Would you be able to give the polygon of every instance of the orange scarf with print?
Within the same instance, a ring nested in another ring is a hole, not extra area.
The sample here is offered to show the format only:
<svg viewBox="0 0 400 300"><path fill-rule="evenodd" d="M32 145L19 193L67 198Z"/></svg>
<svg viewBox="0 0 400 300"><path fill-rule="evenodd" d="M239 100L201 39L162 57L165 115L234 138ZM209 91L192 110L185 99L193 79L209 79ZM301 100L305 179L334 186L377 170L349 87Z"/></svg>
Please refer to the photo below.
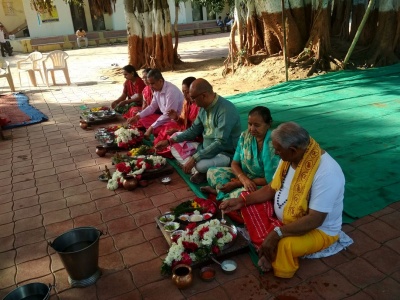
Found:
<svg viewBox="0 0 400 300"><path fill-rule="evenodd" d="M288 224L306 215L308 211L308 207L309 195L314 177L320 163L322 151L318 143L314 139L310 138L310 143L305 152L303 157L297 167L291 183L287 202L284 208L283 215L283 223ZM291 163L284 161L279 167L271 183L271 188L277 191L281 188L283 179L285 178Z"/></svg>

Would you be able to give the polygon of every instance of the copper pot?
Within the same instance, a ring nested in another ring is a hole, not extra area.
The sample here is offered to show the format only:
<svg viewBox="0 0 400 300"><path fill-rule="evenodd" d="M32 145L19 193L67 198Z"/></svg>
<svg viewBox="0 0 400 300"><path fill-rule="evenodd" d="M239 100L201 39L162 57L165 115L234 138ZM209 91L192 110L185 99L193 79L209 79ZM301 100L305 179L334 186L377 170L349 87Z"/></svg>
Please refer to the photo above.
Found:
<svg viewBox="0 0 400 300"><path fill-rule="evenodd" d="M173 275L172 276L172 280L176 286L180 289L184 289L188 287L192 284L193 279L192 270L190 266L183 264L179 264L174 267L172 271Z"/></svg>
<svg viewBox="0 0 400 300"><path fill-rule="evenodd" d="M138 183L137 179L133 177L125 177L123 181L123 187L127 190L133 190L137 187Z"/></svg>
<svg viewBox="0 0 400 300"><path fill-rule="evenodd" d="M80 121L80 127L83 129L87 129L88 125L87 122L83 121Z"/></svg>
<svg viewBox="0 0 400 300"><path fill-rule="evenodd" d="M100 157L104 157L107 152L107 149L105 147L101 146L96 146L96 154Z"/></svg>

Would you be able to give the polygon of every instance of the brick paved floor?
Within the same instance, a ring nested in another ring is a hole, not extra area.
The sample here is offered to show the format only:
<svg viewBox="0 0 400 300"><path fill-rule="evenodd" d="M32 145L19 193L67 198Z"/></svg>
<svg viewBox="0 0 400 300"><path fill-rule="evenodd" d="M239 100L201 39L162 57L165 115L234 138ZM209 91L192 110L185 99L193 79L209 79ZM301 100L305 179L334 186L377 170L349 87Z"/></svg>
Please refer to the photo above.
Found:
<svg viewBox="0 0 400 300"><path fill-rule="evenodd" d="M234 258L238 263L238 271L231 276L218 271L214 282L202 282L195 271L194 284L188 289L180 291L172 284L171 279L160 276L161 261L168 249L167 244L152 219L173 205L194 196L176 172L172 176L172 183L166 187L156 180L146 188L139 188L131 192L120 190L111 193L97 178L106 164L111 168L110 157L100 158L95 153L94 130L83 131L79 126L79 106L83 104L92 105L102 105L119 96L121 86L100 77L99 68L109 68L113 62L123 66L126 58L126 45L121 46L94 48L70 51L69 63L72 85L68 87L60 74L57 78L61 85L46 87L41 83L37 88L29 87L27 79L23 77L22 87L14 80L18 90L27 93L33 105L49 116L50 121L39 124L5 131L5 135L11 139L0 142L0 298L19 285L30 282L57 283L50 299L276 299L400 299L400 201L376 213L344 226L344 230L355 240L355 244L336 256L317 260L302 260L300 269L293 279L286 280L275 278L270 274L260 276L245 253ZM67 274L57 254L47 243L65 231L78 226L94 226L108 233L101 237L99 264L104 273L96 284L83 289L70 288L67 279ZM25 55L16 55L11 61L13 67ZM7 92L6 82L2 82L2 93ZM183 75L177 73L178 83ZM14 79L19 78L13 69Z"/></svg>

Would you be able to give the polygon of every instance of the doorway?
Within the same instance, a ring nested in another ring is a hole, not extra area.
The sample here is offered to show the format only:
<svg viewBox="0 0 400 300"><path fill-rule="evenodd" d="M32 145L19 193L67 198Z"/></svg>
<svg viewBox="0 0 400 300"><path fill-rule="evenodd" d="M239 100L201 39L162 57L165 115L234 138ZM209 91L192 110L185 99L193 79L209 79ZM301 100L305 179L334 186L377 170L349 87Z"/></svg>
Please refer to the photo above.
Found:
<svg viewBox="0 0 400 300"><path fill-rule="evenodd" d="M79 6L71 4L70 3L70 8L72 20L74 28L74 34L79 28L83 28L86 32L87 30L87 26L84 9L83 6Z"/></svg>

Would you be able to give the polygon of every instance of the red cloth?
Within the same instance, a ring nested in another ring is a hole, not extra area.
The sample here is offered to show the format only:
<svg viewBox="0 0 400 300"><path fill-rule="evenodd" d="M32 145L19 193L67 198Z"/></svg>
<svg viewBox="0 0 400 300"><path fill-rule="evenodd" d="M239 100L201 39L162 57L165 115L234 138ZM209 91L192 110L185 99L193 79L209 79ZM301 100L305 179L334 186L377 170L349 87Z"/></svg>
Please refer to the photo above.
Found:
<svg viewBox="0 0 400 300"><path fill-rule="evenodd" d="M151 86L147 86L143 89L142 93L144 100L145 101L146 101L148 107L151 103L153 98L153 93L150 87Z"/></svg>
<svg viewBox="0 0 400 300"><path fill-rule="evenodd" d="M130 80L126 80L124 84L124 86L123 93L127 95L129 98L136 94L142 94L143 91L146 86L142 79L138 77L137 77L134 83Z"/></svg>
<svg viewBox="0 0 400 300"><path fill-rule="evenodd" d="M158 134L156 138L153 143L155 145L160 141L169 139L171 137L166 133L170 129L176 129L179 131L183 131L190 127L196 118L200 109L196 104L189 101L185 100L183 106L181 114L177 122L172 122L165 124L165 126ZM170 150L170 146L162 150L157 152L159 155L170 158L174 158L173 157Z"/></svg>
<svg viewBox="0 0 400 300"><path fill-rule="evenodd" d="M252 243L258 248L259 248L265 238L275 227L279 227L283 225L276 217L274 213L274 209L272 201L268 201L260 204L255 204L244 207L240 210L242 215ZM245 196L249 194L248 192L241 192Z"/></svg>
<svg viewBox="0 0 400 300"><path fill-rule="evenodd" d="M136 94L142 94L144 89L147 87L141 78L137 77L134 83L130 80L126 80L124 84L124 86L123 93L127 95L128 98L130 98ZM129 108L128 112L127 112L122 116L127 119L132 117L136 115L141 109L141 105L137 106L134 106Z"/></svg>

